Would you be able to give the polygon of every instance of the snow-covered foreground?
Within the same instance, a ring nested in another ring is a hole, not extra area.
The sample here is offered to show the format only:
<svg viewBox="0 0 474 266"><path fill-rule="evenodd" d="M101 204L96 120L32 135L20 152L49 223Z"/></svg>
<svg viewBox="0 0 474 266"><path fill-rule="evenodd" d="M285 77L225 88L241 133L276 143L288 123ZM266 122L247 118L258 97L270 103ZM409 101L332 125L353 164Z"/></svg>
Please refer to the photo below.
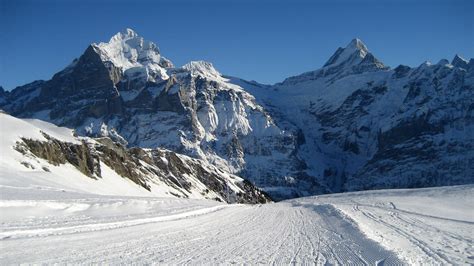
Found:
<svg viewBox="0 0 474 266"><path fill-rule="evenodd" d="M384 247L395 252L399 258L411 264L474 264L474 185L418 189L368 191L298 199L294 200L303 206L318 208L322 205L328 205L333 206L356 222L359 228L364 234Z"/></svg>
<svg viewBox="0 0 474 266"><path fill-rule="evenodd" d="M466 186L411 190L376 191L304 198L266 205L227 205L212 201L165 198L121 197L77 193L43 187L21 187L1 186L0 217L0 264L21 263L98 263L102 262L113 263L149 262L176 263L306 263L363 264L436 263L474 264L473 236L474 228L473 202L474 186Z"/></svg>

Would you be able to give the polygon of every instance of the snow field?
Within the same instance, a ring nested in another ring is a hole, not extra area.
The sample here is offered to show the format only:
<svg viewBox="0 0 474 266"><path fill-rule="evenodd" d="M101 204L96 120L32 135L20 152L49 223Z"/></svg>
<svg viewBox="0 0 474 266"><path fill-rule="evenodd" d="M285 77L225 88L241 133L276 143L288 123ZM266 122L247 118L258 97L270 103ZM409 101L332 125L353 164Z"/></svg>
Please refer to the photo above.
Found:
<svg viewBox="0 0 474 266"><path fill-rule="evenodd" d="M0 204L0 234L1 264L20 263L113 263L228 264L238 263L265 264L319 264L393 265L402 263L419 264L473 264L472 235L474 224L472 203L467 200L473 197L474 185L428 189L372 191L303 198L265 205L227 205L212 201L189 199L107 196L31 187L0 186L1 197Z"/></svg>

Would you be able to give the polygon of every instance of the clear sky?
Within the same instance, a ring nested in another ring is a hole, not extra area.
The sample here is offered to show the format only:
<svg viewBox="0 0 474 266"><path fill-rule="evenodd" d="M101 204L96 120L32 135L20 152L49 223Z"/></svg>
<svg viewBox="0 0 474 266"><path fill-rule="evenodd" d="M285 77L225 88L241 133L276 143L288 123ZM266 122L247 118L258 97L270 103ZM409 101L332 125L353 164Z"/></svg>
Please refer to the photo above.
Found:
<svg viewBox="0 0 474 266"><path fill-rule="evenodd" d="M128 27L133 29L144 38L156 42L162 54L179 66L191 60L209 60L222 73L265 83L275 83L289 76L320 68L339 46L345 46L354 36L362 39L372 53L387 65L394 67L400 64L416 66L427 60L434 63L443 58L451 59L457 53L467 58L474 57L474 1L468 0L419 0L367 0L359 1L339 0L327 1L214 0L193 1L189 0L162 1L140 0L129 1L95 0L0 0L0 85L9 90L37 79L47 79L82 54L89 43L107 41L117 32Z"/></svg>

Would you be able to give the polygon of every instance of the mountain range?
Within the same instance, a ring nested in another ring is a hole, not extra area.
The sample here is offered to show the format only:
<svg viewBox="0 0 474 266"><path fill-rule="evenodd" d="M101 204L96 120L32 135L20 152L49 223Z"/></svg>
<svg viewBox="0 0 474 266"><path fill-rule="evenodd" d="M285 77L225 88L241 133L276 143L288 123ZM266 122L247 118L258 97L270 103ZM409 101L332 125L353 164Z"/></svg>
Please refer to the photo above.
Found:
<svg viewBox="0 0 474 266"><path fill-rule="evenodd" d="M75 160L60 159L45 150L66 153L81 146L119 174L152 191L148 183L159 183L172 188L174 194L184 197L209 191L206 197L231 202L264 202L270 199L260 189L276 200L318 194L373 189L423 187L474 183L474 59L466 60L456 54L452 61L442 60L435 64L426 62L417 67L400 65L392 69L376 58L361 40L355 38L346 47L337 49L322 68L294 76L272 86L221 74L210 62L193 61L178 68L162 55L157 45L145 39L129 28L113 36L108 42L90 44L82 55L47 81L40 80L6 91L0 88L0 109L17 118L37 119L74 130L74 134L84 142L75 148L44 133L41 141L22 138L16 146L24 155L40 157L51 163L71 163ZM86 170L77 163L76 167L90 177L101 178L94 165ZM124 167L112 163L118 158L130 163ZM174 168L159 162L166 161L174 160ZM183 186L188 181L197 185ZM144 169L142 161L149 162Z"/></svg>

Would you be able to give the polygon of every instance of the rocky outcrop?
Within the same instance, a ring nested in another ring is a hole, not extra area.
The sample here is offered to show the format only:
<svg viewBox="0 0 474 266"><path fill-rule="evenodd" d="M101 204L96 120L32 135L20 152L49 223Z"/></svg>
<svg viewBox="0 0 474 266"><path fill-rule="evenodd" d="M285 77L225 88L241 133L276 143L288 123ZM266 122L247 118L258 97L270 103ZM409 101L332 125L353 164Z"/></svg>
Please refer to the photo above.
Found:
<svg viewBox="0 0 474 266"><path fill-rule="evenodd" d="M44 159L49 163L56 166L68 163L72 165L85 175L94 179L102 178L101 163L105 164L119 175L130 180L149 191L153 190L153 184L160 183L173 188L179 192L173 196L186 197L196 192L199 187L205 187L200 191L202 197L230 203L264 203L271 201L269 197L249 182L205 164L206 163L162 149L146 150L139 148L128 149L108 138L91 139L83 138L81 144L70 143L61 141L43 133L47 141L23 138L16 144L15 149L26 156L33 156Z"/></svg>
<svg viewBox="0 0 474 266"><path fill-rule="evenodd" d="M37 157L45 159L51 164L56 166L62 164L69 163L76 167L83 174L92 178L100 177L100 170L99 159L97 155L92 154L86 142L84 142L80 145L76 144L65 143L51 137L43 132L43 136L48 140L47 142L31 139L22 138L22 142L17 143L15 149L24 154L30 152Z"/></svg>

